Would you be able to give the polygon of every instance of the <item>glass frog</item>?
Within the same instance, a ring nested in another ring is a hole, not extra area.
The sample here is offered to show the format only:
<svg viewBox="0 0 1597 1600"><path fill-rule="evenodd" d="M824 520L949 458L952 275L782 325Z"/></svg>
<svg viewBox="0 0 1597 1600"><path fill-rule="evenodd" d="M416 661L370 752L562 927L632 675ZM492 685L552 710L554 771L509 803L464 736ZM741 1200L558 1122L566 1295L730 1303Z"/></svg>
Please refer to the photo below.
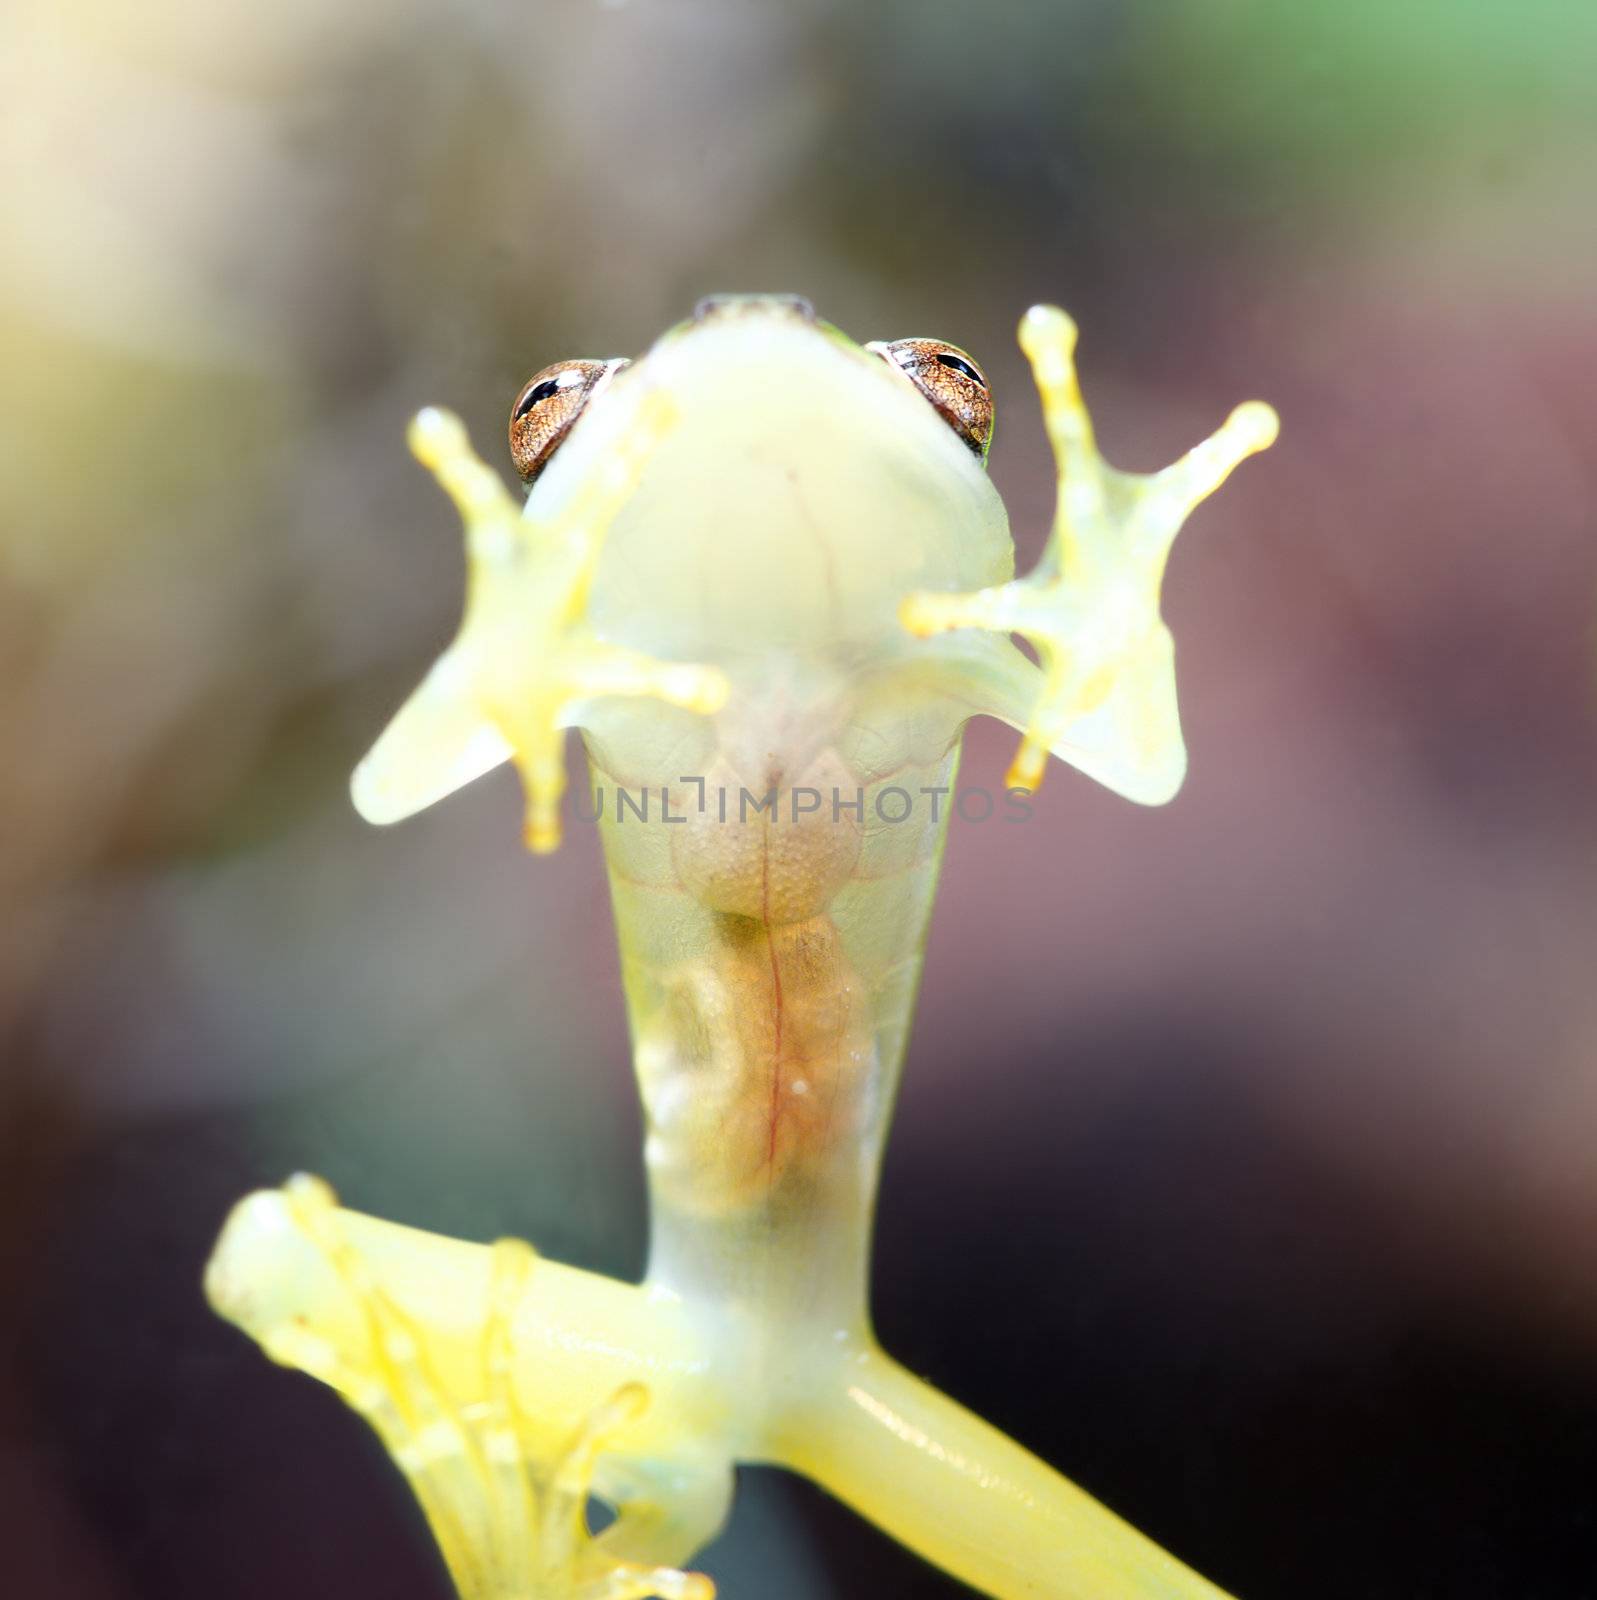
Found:
<svg viewBox="0 0 1597 1600"><path fill-rule="evenodd" d="M1005 510L984 469L994 413L986 379L971 356L933 339L856 345L795 297L715 297L635 361L564 361L536 375L512 408L510 452L530 491L519 505L445 411L422 411L409 437L464 519L470 580L460 634L356 771L353 799L370 821L396 822L507 759L520 770L528 847L549 851L561 837L567 730L580 730L610 879L646 1134L652 1240L645 1281L628 1285L537 1257L527 1244L460 1244L346 1211L316 1178L248 1197L229 1220L207 1273L211 1302L279 1360L328 1381L376 1427L415 1490L467 1600L709 1596L713 1586L686 1566L724 1523L736 1462L774 1463L805 1474L930 1561L994 1597L1217 1597L1216 1589L1009 1439L892 1361L872 1335L866 1287L877 1175L916 992L963 725L982 712L1022 732L1005 799L1018 804L1054 753L1137 803L1168 801L1185 775L1169 634L1158 609L1165 556L1188 511L1276 433L1274 412L1254 401L1175 465L1146 477L1114 471L1098 456L1074 370L1075 327L1061 310L1038 306L1020 324L1060 473L1056 522L1038 568L1017 581ZM597 1535L585 1518L590 1493L617 1513Z"/></svg>

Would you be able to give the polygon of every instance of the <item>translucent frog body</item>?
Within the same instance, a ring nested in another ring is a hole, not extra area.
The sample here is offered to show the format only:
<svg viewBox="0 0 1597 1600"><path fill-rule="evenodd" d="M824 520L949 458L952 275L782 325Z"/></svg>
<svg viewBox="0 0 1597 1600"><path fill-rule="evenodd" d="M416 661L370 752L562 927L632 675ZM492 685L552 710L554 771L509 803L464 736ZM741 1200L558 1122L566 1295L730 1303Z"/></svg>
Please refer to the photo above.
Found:
<svg viewBox="0 0 1597 1600"><path fill-rule="evenodd" d="M685 1568L724 1523L735 1462L772 1462L806 1474L929 1560L995 1597L1214 1597L1216 1590L1026 1451L890 1360L872 1336L865 1291L876 1179L917 986L964 723L980 712L1008 720L1024 737L1007 783L1032 790L1050 751L1143 804L1170 799L1186 770L1159 587L1169 546L1189 510L1276 432L1273 412L1252 402L1176 465L1147 477L1117 473L1098 458L1074 374L1074 327L1060 310L1036 307L1021 325L1061 473L1056 526L1037 570L1016 581L1005 509L987 478L970 382L985 383L960 353L857 346L788 297L713 302L634 363L585 364L581 412L552 455L542 431L537 482L521 508L442 411L418 416L411 444L460 507L468 535L469 595L461 633L356 773L355 802L372 821L397 821L507 758L522 772L530 848L557 844L565 795L563 738L580 729L608 867L646 1131L652 1235L646 1280L630 1286L535 1257L529 1246L460 1244L341 1210L325 1185L307 1178L242 1201L224 1231L206 1278L212 1303L279 1360L329 1382L374 1425L414 1488L467 1600L709 1596L709 1580ZM615 1521L594 1536L584 1514L590 1492L616 1508Z"/></svg>

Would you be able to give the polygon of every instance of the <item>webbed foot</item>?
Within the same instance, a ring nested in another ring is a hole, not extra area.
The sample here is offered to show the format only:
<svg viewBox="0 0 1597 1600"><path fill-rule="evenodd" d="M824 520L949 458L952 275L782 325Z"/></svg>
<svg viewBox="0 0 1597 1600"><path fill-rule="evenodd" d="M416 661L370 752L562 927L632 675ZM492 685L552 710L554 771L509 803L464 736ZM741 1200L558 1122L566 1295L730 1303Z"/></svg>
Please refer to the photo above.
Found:
<svg viewBox="0 0 1597 1600"><path fill-rule="evenodd" d="M548 852L560 843L560 803L566 788L563 736L581 702L601 695L651 696L698 713L715 712L727 699L727 680L717 667L653 659L600 638L587 622L587 595L609 527L630 496L653 449L673 422L664 395L644 396L633 429L600 472L547 521L525 514L493 471L474 454L459 417L436 407L419 412L408 431L412 451L455 502L464 523L468 558L467 605L459 634L354 773L352 793L356 808L372 823L398 822L511 757L518 766L526 793L525 841L533 851Z"/></svg>
<svg viewBox="0 0 1597 1600"><path fill-rule="evenodd" d="M268 1356L322 1379L371 1424L411 1484L463 1600L712 1600L715 1585L701 1574L627 1560L618 1554L634 1518L646 1523L659 1517L655 1508L622 1502L616 1522L595 1537L588 1529L587 1508L601 1456L649 1404L647 1388L626 1382L553 1446L537 1437L515 1393L512 1318L538 1260L530 1245L508 1239L493 1246L489 1308L480 1342L480 1399L461 1404L435 1376L422 1333L388 1296L340 1230L334 1193L323 1181L300 1175L283 1189L289 1215L359 1308L367 1332L364 1348L339 1348L298 1320L259 1333Z"/></svg>
<svg viewBox="0 0 1597 1600"><path fill-rule="evenodd" d="M1159 805L1174 796L1186 773L1186 755L1178 716L1171 636L1160 615L1160 588L1171 544L1192 509L1222 484L1239 461L1273 443L1279 427L1274 410L1258 400L1239 406L1215 434L1170 467L1146 476L1109 468L1098 452L1075 369L1076 324L1058 307L1037 306L1020 323L1020 341L1031 363L1059 475L1056 515L1050 539L1036 570L1021 579L968 594L920 592L906 598L899 613L906 629L920 637L967 627L1020 635L1036 647L1042 682L1031 704L993 708L1025 732L1006 779L1008 787L1036 789L1049 753L1057 754L1133 801Z"/></svg>

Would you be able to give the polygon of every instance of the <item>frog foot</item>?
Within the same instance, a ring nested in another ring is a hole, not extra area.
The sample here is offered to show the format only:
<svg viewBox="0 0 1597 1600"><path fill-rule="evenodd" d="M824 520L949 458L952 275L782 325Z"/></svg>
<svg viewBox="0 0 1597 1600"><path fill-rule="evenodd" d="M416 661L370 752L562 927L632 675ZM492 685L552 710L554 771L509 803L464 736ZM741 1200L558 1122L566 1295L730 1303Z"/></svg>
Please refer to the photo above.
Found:
<svg viewBox="0 0 1597 1600"><path fill-rule="evenodd" d="M626 1532L631 1509L623 1504L615 1524L596 1537L587 1528L587 1507L599 1458L610 1441L641 1415L649 1400L643 1384L626 1383L588 1413L562 1443L538 1452L513 1384L512 1316L538 1258L529 1245L509 1239L494 1245L489 1310L480 1345L481 1399L462 1405L436 1379L420 1332L389 1298L339 1229L336 1197L327 1183L301 1174L282 1191L293 1222L336 1275L364 1318L367 1340L363 1353L342 1352L297 1320L261 1334L267 1355L325 1381L372 1426L413 1488L463 1600L713 1600L715 1586L705 1575L618 1559L610 1546Z"/></svg>
<svg viewBox="0 0 1597 1600"><path fill-rule="evenodd" d="M1076 326L1064 311L1037 305L1021 320L1019 339L1034 372L1058 474L1056 513L1050 539L1035 570L1021 579L966 594L919 592L906 597L899 615L909 632L924 637L964 627L1018 635L1033 644L1041 666L1041 686L1030 705L1005 706L999 711L1024 732L1005 782L1032 791L1040 784L1048 753L1054 753L1133 801L1158 805L1172 798L1185 776L1186 756L1177 709L1172 638L1160 615L1161 584L1170 547L1192 509L1222 484L1239 462L1274 442L1279 423L1273 408L1256 400L1237 407L1216 434L1162 471L1146 475L1123 473L1105 464L1097 449L1075 369Z"/></svg>
<svg viewBox="0 0 1597 1600"><path fill-rule="evenodd" d="M468 560L466 611L458 635L355 772L351 794L360 813L374 823L398 822L511 757L517 763L526 793L525 841L534 852L552 851L560 841L560 803L566 787L563 741L581 703L599 695L651 696L698 713L712 713L724 703L729 689L724 674L715 667L658 660L600 639L586 621L587 595L607 532L629 498L651 453L674 420L666 396L655 392L640 399L634 424L598 474L546 517L524 513L495 473L475 454L458 417L434 407L417 414L409 428L409 446L453 500L464 522Z"/></svg>

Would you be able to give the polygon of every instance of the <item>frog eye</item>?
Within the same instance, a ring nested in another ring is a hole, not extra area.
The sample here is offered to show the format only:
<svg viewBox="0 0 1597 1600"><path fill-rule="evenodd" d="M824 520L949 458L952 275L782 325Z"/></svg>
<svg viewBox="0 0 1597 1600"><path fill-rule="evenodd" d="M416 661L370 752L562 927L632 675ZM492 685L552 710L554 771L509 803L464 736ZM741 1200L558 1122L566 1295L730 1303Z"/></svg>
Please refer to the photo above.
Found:
<svg viewBox="0 0 1597 1600"><path fill-rule="evenodd" d="M566 360L544 368L525 384L513 405L509 423L509 443L512 460L521 478L529 484L542 472L587 403L606 385L615 372L629 364L624 358L608 360Z"/></svg>
<svg viewBox="0 0 1597 1600"><path fill-rule="evenodd" d="M974 360L957 346L921 337L868 343L867 348L904 373L944 420L978 457L985 460L994 429L994 406L987 380Z"/></svg>

